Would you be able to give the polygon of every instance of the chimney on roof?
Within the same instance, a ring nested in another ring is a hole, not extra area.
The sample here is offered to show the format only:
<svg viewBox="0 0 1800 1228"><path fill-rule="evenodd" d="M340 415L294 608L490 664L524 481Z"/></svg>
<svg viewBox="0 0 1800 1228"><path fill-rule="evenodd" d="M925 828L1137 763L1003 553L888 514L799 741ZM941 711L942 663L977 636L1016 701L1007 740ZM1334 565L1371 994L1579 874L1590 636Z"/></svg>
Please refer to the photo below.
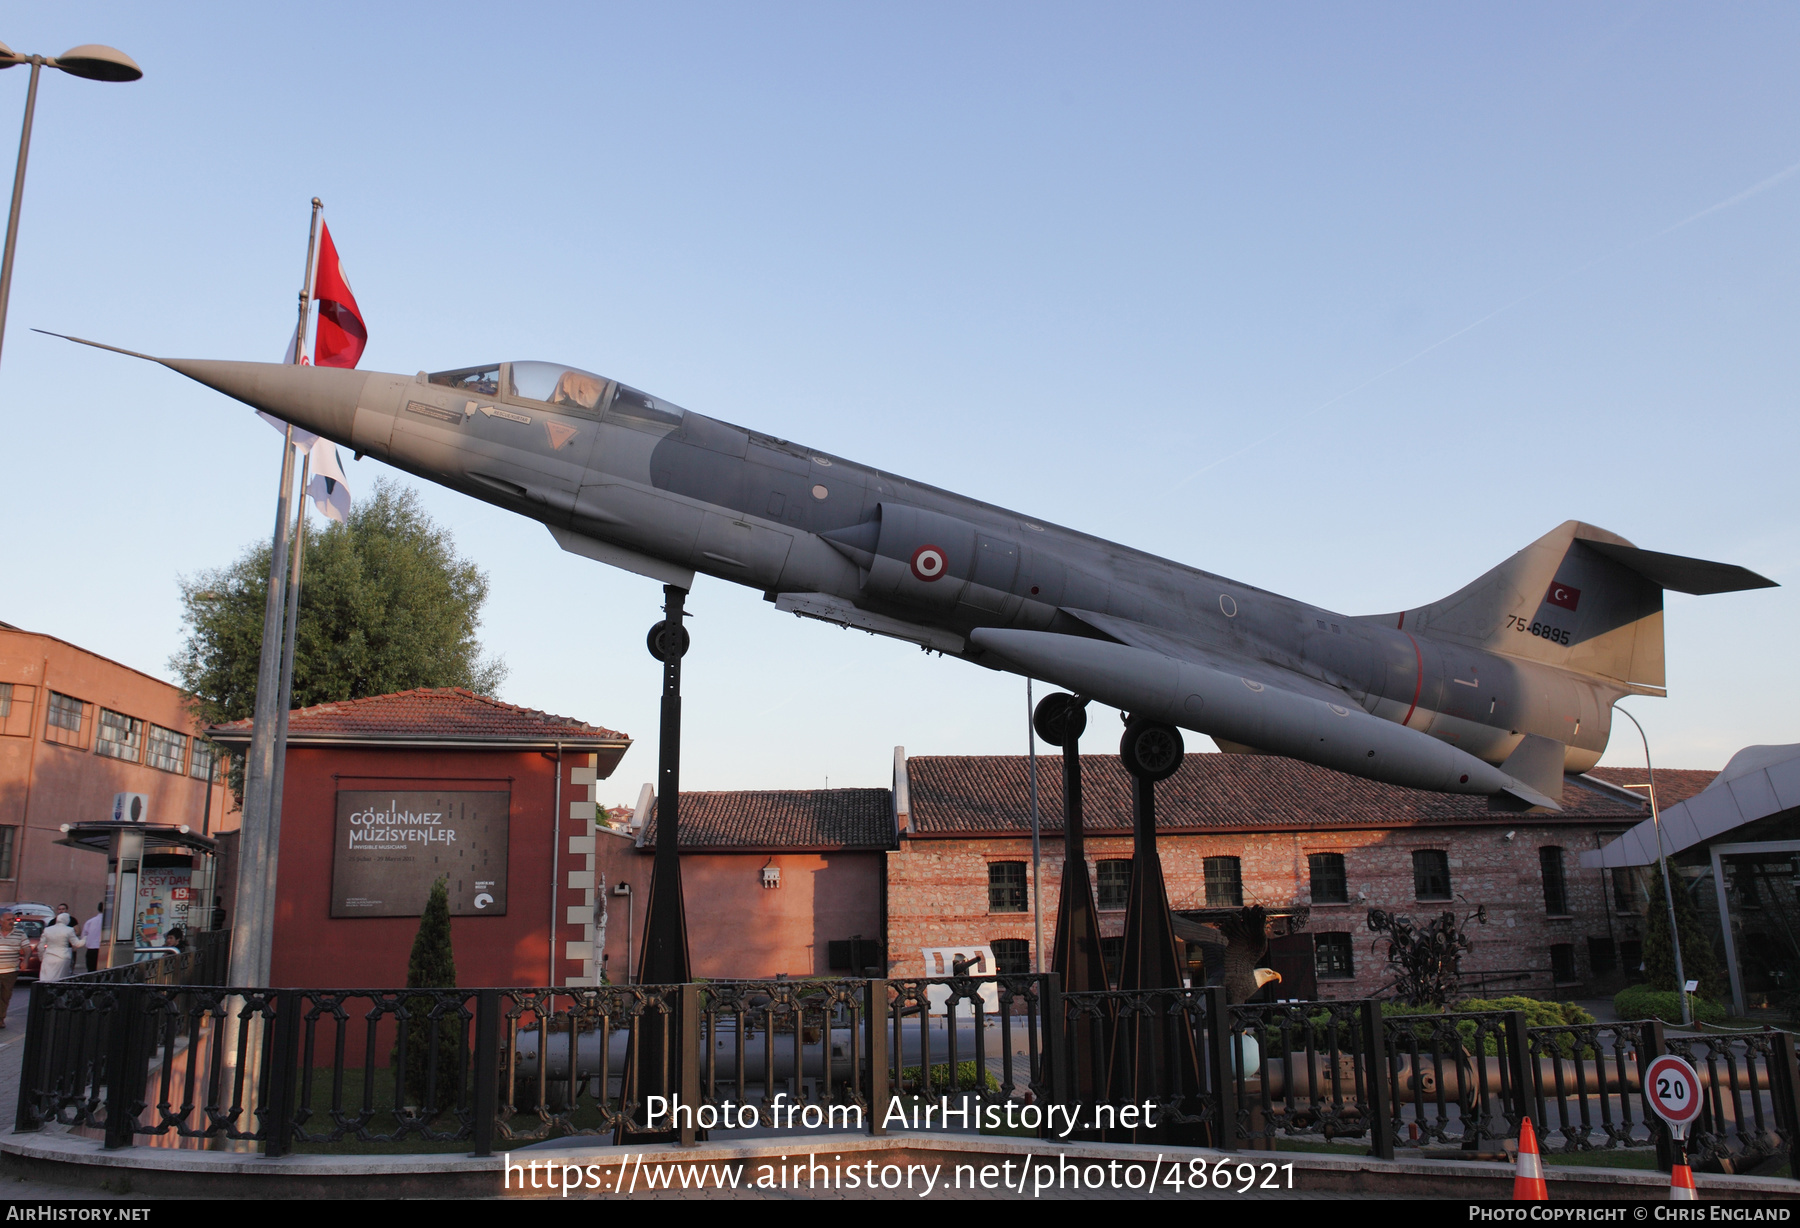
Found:
<svg viewBox="0 0 1800 1228"><path fill-rule="evenodd" d="M647 828L647 823L656 799L653 783L646 782L642 786L629 826L630 830L636 834L638 843L642 844Z"/></svg>
<svg viewBox="0 0 1800 1228"><path fill-rule="evenodd" d="M906 752L903 746L894 747L892 795L896 833L906 833L909 828L909 813L910 809L908 776Z"/></svg>

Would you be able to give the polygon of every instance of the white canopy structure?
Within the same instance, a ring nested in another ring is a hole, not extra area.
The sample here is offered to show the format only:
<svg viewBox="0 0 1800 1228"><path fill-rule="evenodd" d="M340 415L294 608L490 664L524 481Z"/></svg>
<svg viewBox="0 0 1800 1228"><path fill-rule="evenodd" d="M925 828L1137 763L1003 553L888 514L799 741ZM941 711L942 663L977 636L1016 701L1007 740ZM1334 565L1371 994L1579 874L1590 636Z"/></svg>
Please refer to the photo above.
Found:
<svg viewBox="0 0 1800 1228"><path fill-rule="evenodd" d="M1661 811L1662 855L1671 855L1713 840L1751 822L1800 806L1800 744L1746 747L1735 754L1725 768L1704 790L1685 801ZM1652 820L1645 820L1602 848L1581 854L1583 868L1623 868L1655 865L1659 857L1657 834Z"/></svg>

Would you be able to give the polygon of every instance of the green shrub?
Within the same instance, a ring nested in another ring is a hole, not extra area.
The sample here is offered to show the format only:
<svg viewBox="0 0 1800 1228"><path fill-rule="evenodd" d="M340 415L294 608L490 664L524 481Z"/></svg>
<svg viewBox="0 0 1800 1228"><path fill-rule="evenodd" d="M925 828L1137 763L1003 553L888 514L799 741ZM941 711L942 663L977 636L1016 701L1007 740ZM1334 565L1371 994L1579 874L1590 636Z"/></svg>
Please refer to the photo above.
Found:
<svg viewBox="0 0 1800 1228"><path fill-rule="evenodd" d="M428 997L404 998L410 1016L402 1025L406 1040L405 1086L408 1103L422 1104L426 1095L430 1054L435 1048L437 1057L436 1109L455 1104L462 1073L459 1066L462 1019L454 1010L435 1022L427 1017L433 1001ZM457 987L447 899L447 880L441 876L432 886L409 959L407 989ZM397 1039L393 1060L400 1058Z"/></svg>
<svg viewBox="0 0 1800 1228"><path fill-rule="evenodd" d="M1460 1002L1451 1009L1460 1012L1521 1010L1525 1013L1528 1026L1534 1027L1586 1025L1596 1022L1595 1017L1575 1002L1544 1000L1517 995L1493 999L1468 999Z"/></svg>
<svg viewBox="0 0 1800 1228"><path fill-rule="evenodd" d="M1666 1023L1679 1025L1681 1021L1681 1008L1680 995L1672 990L1654 990L1645 985L1635 985L1626 988L1613 998L1615 1010L1622 1020L1659 1019ZM1692 1015L1694 1019L1709 1023L1723 1022L1727 1016L1726 1007L1695 994L1690 997Z"/></svg>
<svg viewBox="0 0 1800 1228"><path fill-rule="evenodd" d="M1525 1013L1527 1028L1577 1026L1596 1022L1592 1014L1573 1002L1552 1001L1514 995L1495 999L1467 999L1451 1004L1448 1014L1518 1011ZM1446 1013L1433 1006L1415 1007L1397 1003L1382 1003L1383 1019L1420 1017L1422 1021L1414 1028L1422 1054L1426 1052L1436 1028L1427 1019ZM1565 1057L1592 1057L1592 1046L1577 1045L1573 1036L1557 1037L1556 1046ZM1476 1020L1456 1020L1456 1029L1461 1037L1463 1048L1473 1053L1478 1030ZM1480 1038L1483 1055L1497 1056L1500 1042L1491 1029Z"/></svg>
<svg viewBox="0 0 1800 1228"><path fill-rule="evenodd" d="M1727 979L1716 958L1711 940L1702 925L1692 900L1691 885L1671 868L1674 885L1674 910L1680 935L1685 977L1699 983L1698 993L1714 1000L1722 999L1727 993ZM1680 988L1675 975L1673 949L1669 939L1668 908L1660 873L1652 873L1643 946L1645 984L1654 989L1674 992Z"/></svg>
<svg viewBox="0 0 1800 1228"><path fill-rule="evenodd" d="M900 1085L896 1090L902 1092L918 1092L921 1087L921 1066L912 1066L901 1069ZM969 1060L957 1063L957 1085L965 1089L971 1088L978 1082L977 1065L975 1061ZM930 1073L933 1093L948 1092L950 1083L948 1062L932 1065ZM998 1092L1000 1087L998 1077L990 1071L986 1077L987 1091Z"/></svg>

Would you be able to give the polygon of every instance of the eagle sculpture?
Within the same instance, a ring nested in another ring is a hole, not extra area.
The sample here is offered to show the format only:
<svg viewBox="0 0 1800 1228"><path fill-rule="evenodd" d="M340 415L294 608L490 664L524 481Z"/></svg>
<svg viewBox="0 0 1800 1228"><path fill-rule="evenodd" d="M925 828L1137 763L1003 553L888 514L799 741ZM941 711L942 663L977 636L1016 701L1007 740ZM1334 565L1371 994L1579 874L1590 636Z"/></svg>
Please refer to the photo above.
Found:
<svg viewBox="0 0 1800 1228"><path fill-rule="evenodd" d="M1176 936L1188 942L1198 943L1206 948L1205 961L1208 968L1222 967L1221 979L1229 1004L1243 1004L1265 985L1283 979L1273 969L1257 966L1267 955L1269 945L1265 910L1260 906L1248 906L1222 919L1215 925L1190 920L1178 914L1171 915Z"/></svg>

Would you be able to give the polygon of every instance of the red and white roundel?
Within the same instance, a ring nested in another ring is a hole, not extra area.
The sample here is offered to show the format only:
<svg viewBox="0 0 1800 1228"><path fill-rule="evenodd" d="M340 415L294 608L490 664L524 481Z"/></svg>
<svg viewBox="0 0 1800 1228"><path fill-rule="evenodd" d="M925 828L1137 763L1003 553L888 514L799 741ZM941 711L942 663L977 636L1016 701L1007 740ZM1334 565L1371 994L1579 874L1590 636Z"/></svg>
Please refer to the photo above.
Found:
<svg viewBox="0 0 1800 1228"><path fill-rule="evenodd" d="M947 565L945 554L942 548L935 545L926 544L918 548L911 556L910 567L913 575L919 580L925 582L935 581L945 573Z"/></svg>

